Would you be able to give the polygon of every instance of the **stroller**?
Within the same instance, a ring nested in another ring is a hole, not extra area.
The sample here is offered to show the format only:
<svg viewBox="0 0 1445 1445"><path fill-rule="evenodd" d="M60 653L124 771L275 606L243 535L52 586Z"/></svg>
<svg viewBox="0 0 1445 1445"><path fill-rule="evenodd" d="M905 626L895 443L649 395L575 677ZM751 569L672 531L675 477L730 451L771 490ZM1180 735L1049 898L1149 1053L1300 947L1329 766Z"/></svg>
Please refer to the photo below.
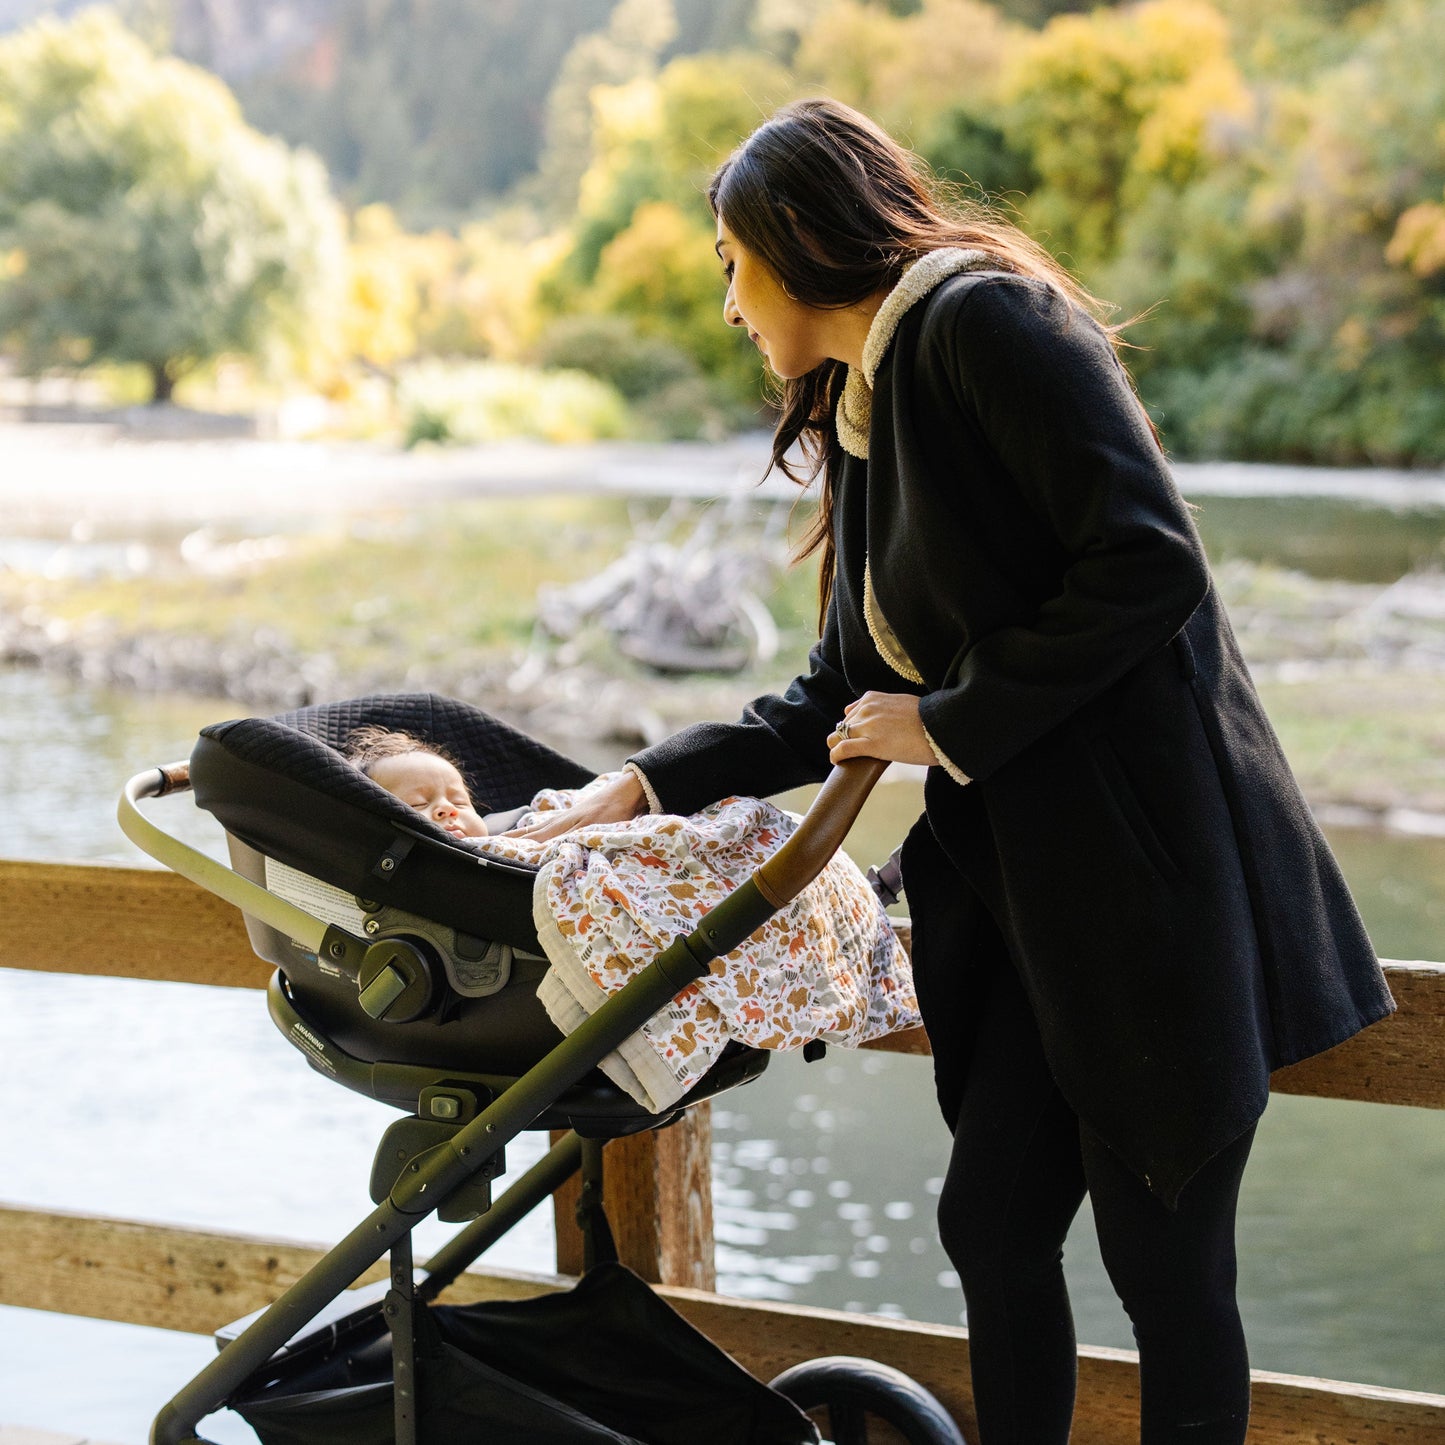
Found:
<svg viewBox="0 0 1445 1445"><path fill-rule="evenodd" d="M580 787L591 772L499 720L453 699L417 694L366 698L206 726L188 762L144 771L128 782L118 811L123 832L149 855L243 910L252 948L275 967L267 1002L275 1025L324 1077L406 1112L384 1132L370 1179L375 1210L270 1307L217 1333L219 1355L159 1412L151 1445L200 1445L199 1421L222 1406L241 1413L266 1445L448 1445L452 1442L611 1442L615 1445L800 1445L820 1438L806 1411L822 1412L837 1445L864 1443L871 1415L919 1445L964 1445L939 1401L898 1370L842 1356L802 1364L764 1385L695 1330L615 1258L600 1204L603 1142L673 1122L689 1106L757 1077L769 1055L731 1042L704 1077L666 1114L652 1115L599 1072L598 1061L800 892L838 848L884 764L864 759L834 770L798 831L759 870L568 1036L556 1030L534 992L547 966L532 919L533 869L476 853L386 792L341 755L344 739L365 724L407 731L450 750L499 829L543 787ZM446 1307L435 1300L490 1245L579 1170L587 1267L575 1289L523 1300ZM186 790L226 828L230 868L164 832L137 804ZM541 1160L492 1203L507 1143L523 1130L566 1131ZM412 1261L411 1229L430 1214L465 1226L419 1272ZM349 1288L389 1251L389 1282Z"/></svg>

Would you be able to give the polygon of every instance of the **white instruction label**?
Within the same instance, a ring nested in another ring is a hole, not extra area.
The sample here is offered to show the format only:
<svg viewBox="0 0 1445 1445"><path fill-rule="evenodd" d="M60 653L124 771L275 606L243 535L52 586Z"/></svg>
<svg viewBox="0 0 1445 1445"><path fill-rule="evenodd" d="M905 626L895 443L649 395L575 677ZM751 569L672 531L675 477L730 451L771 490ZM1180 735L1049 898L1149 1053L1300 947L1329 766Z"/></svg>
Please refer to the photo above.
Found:
<svg viewBox="0 0 1445 1445"><path fill-rule="evenodd" d="M265 858L266 887L268 891L301 908L312 916L330 925L337 926L356 936L362 933L365 914L351 894L271 858Z"/></svg>

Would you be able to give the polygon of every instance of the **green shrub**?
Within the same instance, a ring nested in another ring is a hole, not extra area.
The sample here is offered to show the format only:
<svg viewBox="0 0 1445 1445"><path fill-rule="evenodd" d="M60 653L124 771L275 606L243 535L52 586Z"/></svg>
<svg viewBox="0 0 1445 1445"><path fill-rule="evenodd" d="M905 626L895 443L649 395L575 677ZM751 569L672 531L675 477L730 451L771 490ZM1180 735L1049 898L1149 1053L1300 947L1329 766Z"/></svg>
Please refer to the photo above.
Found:
<svg viewBox="0 0 1445 1445"><path fill-rule="evenodd" d="M525 436L556 442L577 442L622 436L628 432L629 417L626 402L614 387L575 369L547 371L510 364L485 362L465 363L424 362L404 371L399 378L397 396L406 446L425 441L475 443Z"/></svg>
<svg viewBox="0 0 1445 1445"><path fill-rule="evenodd" d="M1038 182L1027 153L1011 144L1006 132L990 120L963 107L954 107L935 119L919 141L919 151L938 175L963 187L966 194L990 198L1016 192L1029 192Z"/></svg>
<svg viewBox="0 0 1445 1445"><path fill-rule="evenodd" d="M542 367L577 369L610 384L629 401L637 401L699 376L697 366L683 350L662 338L642 336L627 318L615 315L577 315L560 318L545 330L535 349L535 359Z"/></svg>
<svg viewBox="0 0 1445 1445"><path fill-rule="evenodd" d="M1345 369L1329 357L1300 348L1292 351L1254 347L1235 354L1205 371L1165 370L1151 374L1143 391L1169 446L1177 454L1201 457L1246 457L1259 460L1347 465L1438 465L1445 457L1445 392L1436 366L1434 385L1425 360L1400 349L1380 348L1356 368Z"/></svg>
<svg viewBox="0 0 1445 1445"><path fill-rule="evenodd" d="M645 434L660 440L719 440L735 429L733 409L719 404L713 388L700 376L692 376L677 381L641 400L636 407L639 423Z"/></svg>

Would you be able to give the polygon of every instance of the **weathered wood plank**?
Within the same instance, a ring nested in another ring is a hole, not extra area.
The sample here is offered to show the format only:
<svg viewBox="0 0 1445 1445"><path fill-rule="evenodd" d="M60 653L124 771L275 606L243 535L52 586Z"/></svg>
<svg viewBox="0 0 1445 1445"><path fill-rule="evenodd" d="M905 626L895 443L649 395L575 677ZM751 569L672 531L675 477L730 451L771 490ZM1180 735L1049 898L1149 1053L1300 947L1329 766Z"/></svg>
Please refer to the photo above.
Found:
<svg viewBox="0 0 1445 1445"><path fill-rule="evenodd" d="M269 1303L299 1278L319 1256L315 1248L281 1241L264 1241L84 1215L0 1207L0 1302L28 1308L83 1314L95 1318L156 1325L202 1334ZM366 1278L384 1278L386 1269L379 1267Z"/></svg>
<svg viewBox="0 0 1445 1445"><path fill-rule="evenodd" d="M966 1329L757 1302L742 1302L675 1289L661 1289L661 1293L696 1326L761 1378L772 1378L780 1369L823 1354L852 1354L894 1365L932 1390L957 1419L967 1439L977 1438L968 1383L968 1338ZM1399 1445L1445 1445L1445 1397L1254 1371L1249 1445L1363 1445L1389 1441ZM1078 1352L1078 1387L1072 1445L1117 1445L1138 1438L1137 1354L1127 1351L1084 1346Z"/></svg>
<svg viewBox="0 0 1445 1445"><path fill-rule="evenodd" d="M0 1205L0 1303L205 1334L271 1303L315 1263L323 1251L314 1245L76 1214ZM503 1297L516 1297L511 1277L495 1273L476 1280L498 1279ZM360 1276L359 1283L386 1278L385 1261ZM542 1291L539 1285L521 1293Z"/></svg>
<svg viewBox="0 0 1445 1445"><path fill-rule="evenodd" d="M1445 1109L1445 963L1389 961L1385 965L1387 980L1398 1005L1397 1012L1329 1051L1274 1073L1270 1086L1278 1092L1400 1104Z"/></svg>
<svg viewBox="0 0 1445 1445"><path fill-rule="evenodd" d="M190 882L165 871L117 866L0 860L0 893L7 901L7 934L0 965L41 970L254 987L263 986L271 970L250 951L238 912ZM1278 1091L1445 1109L1445 963L1386 961L1385 970L1400 1007L1395 1014L1325 1054L1278 1072L1272 1082ZM916 1030L876 1042L872 1047L911 1054L928 1053L926 1034Z"/></svg>
<svg viewBox="0 0 1445 1445"><path fill-rule="evenodd" d="M0 1206L0 1303L205 1333L270 1301L321 1254L319 1249L301 1244ZM851 1354L895 1364L934 1391L955 1414L967 1435L974 1425L968 1386L968 1335L963 1329L770 1303L731 1300L699 1290L661 1285L658 1291L697 1327L763 1379L799 1361L829 1354ZM1445 1396L1255 1372L1251 1445L1445 1445ZM1085 1347L1079 1353L1079 1391L1073 1445L1112 1445L1137 1436L1137 1357L1126 1351ZM465 1274L445 1297L454 1302L533 1296L571 1283L564 1278L495 1270Z"/></svg>
<svg viewBox="0 0 1445 1445"><path fill-rule="evenodd" d="M1398 1005L1397 1012L1323 1054L1273 1073L1270 1086L1277 1092L1445 1109L1445 964L1420 961L1386 961L1383 968ZM884 1037L864 1047L890 1052L929 1054L927 1035L921 1029Z"/></svg>
<svg viewBox="0 0 1445 1445"><path fill-rule="evenodd" d="M954 1416L967 1439L977 1438L968 1379L968 1329L759 1302L745 1303L680 1289L659 1289L688 1320L763 1379L820 1354L852 1354L898 1367L934 1392ZM1445 1445L1445 1396L1254 1371L1249 1445L1358 1445L1388 1441L1403 1445ZM1078 1353L1078 1391L1072 1445L1113 1445L1139 1438L1139 1357L1131 1351L1084 1346Z"/></svg>
<svg viewBox="0 0 1445 1445"><path fill-rule="evenodd" d="M273 970L251 951L240 912L198 886L170 871L117 865L40 862L0 859L0 894L6 905L5 939L0 948L0 965L20 969L262 988Z"/></svg>

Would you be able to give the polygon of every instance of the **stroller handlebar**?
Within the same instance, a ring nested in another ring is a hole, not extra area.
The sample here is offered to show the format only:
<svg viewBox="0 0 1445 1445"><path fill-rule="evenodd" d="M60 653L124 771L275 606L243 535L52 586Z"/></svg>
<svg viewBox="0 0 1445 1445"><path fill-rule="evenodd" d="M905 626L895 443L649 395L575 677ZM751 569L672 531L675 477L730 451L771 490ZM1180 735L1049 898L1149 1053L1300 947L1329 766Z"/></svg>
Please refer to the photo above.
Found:
<svg viewBox="0 0 1445 1445"><path fill-rule="evenodd" d="M160 765L158 769L161 777L154 796L164 796L172 792L190 791L190 765L188 759L170 764Z"/></svg>
<svg viewBox="0 0 1445 1445"><path fill-rule="evenodd" d="M820 874L841 845L877 781L889 765L883 760L857 756L834 766L795 833L755 873L754 880L766 899L776 908L783 907Z"/></svg>

